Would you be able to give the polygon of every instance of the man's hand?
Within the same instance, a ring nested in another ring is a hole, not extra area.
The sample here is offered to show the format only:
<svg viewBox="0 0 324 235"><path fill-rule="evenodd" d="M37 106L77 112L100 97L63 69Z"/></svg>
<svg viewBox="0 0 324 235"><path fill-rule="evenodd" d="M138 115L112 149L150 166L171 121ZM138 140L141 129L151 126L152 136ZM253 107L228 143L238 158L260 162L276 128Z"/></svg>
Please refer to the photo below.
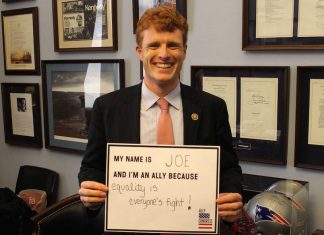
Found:
<svg viewBox="0 0 324 235"><path fill-rule="evenodd" d="M101 206L105 201L106 195L107 197L108 188L106 185L93 181L85 181L81 183L81 186L79 190L80 200L83 202L84 206L90 208L95 209Z"/></svg>
<svg viewBox="0 0 324 235"><path fill-rule="evenodd" d="M225 221L229 222L233 222L238 218L239 218L243 204L242 201L242 196L238 193L221 193L216 201L218 205L219 211L219 216Z"/></svg>

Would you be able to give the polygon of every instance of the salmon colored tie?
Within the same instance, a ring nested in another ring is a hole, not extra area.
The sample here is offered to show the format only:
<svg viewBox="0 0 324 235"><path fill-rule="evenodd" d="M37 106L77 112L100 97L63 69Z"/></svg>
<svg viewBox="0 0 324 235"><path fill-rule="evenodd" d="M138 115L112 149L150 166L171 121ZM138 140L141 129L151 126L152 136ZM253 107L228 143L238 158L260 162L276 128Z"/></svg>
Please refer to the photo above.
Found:
<svg viewBox="0 0 324 235"><path fill-rule="evenodd" d="M161 111L158 122L157 133L157 143L160 144L169 144L173 145L174 143L174 139L172 123L171 117L169 111L169 104L164 98L160 98L157 102L157 105L160 107Z"/></svg>

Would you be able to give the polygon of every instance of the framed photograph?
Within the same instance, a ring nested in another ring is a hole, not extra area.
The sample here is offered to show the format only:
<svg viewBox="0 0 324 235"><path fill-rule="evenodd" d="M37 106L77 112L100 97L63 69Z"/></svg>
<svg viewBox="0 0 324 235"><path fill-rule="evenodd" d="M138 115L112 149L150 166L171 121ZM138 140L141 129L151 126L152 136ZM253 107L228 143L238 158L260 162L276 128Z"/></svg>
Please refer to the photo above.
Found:
<svg viewBox="0 0 324 235"><path fill-rule="evenodd" d="M55 51L59 52L70 51L90 51L113 50L118 50L117 29L117 0L104 0L100 1L94 0L80 0L76 1L68 0L53 0L53 11L54 33L54 39Z"/></svg>
<svg viewBox="0 0 324 235"><path fill-rule="evenodd" d="M37 6L32 8L27 8L15 10L3 11L1 12L2 20L4 63L4 70L6 75L40 75L40 56L39 45L38 14L38 10Z"/></svg>
<svg viewBox="0 0 324 235"><path fill-rule="evenodd" d="M124 68L124 60L71 60L63 61L52 60L48 61L42 61L42 76L44 104L45 142L46 148L58 150L83 153L87 143L88 131L93 103L97 97L121 88L125 87Z"/></svg>
<svg viewBox="0 0 324 235"><path fill-rule="evenodd" d="M245 50L324 50L324 20L322 16L324 13L324 2L320 0L296 0L274 1L269 2L268 0L243 0L243 32L242 49Z"/></svg>
<svg viewBox="0 0 324 235"><path fill-rule="evenodd" d="M187 17L187 1L185 0L158 0L160 1L154 0L133 0L133 32L135 33L138 21L142 15L147 9L161 5L166 5L171 7L172 8L176 8L186 19Z"/></svg>
<svg viewBox="0 0 324 235"><path fill-rule="evenodd" d="M285 165L287 158L287 139L288 107L289 67L255 66L191 66L191 86L204 91L221 98L226 102L229 116L229 122L233 138L233 146L240 160L245 161L264 163L270 164Z"/></svg>
<svg viewBox="0 0 324 235"><path fill-rule="evenodd" d="M39 84L29 83L31 84L23 83L1 83L2 96L3 114L5 137L5 142L9 144L42 148L42 136L40 104Z"/></svg>
<svg viewBox="0 0 324 235"><path fill-rule="evenodd" d="M297 67L297 94L296 111L295 158L295 167L324 170L324 159L320 156L324 156L324 66L315 66L303 67Z"/></svg>

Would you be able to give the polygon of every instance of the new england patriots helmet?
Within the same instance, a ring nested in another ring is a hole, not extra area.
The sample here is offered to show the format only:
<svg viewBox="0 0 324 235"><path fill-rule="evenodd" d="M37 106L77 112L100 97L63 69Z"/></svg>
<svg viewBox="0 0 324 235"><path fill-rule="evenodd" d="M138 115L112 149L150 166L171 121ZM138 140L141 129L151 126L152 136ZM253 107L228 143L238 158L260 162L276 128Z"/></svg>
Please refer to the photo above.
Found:
<svg viewBox="0 0 324 235"><path fill-rule="evenodd" d="M257 227L258 234L267 235L289 235L294 229L296 218L296 212L292 205L291 201L285 196L281 194L273 192L263 192L256 195L249 201L245 207L247 213L255 223Z"/></svg>

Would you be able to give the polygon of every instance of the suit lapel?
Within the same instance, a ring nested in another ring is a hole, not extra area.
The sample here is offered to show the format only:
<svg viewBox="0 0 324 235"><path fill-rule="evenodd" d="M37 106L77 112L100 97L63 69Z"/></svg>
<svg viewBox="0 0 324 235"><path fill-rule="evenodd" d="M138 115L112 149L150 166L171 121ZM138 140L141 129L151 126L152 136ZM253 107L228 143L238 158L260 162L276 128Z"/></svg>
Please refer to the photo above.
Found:
<svg viewBox="0 0 324 235"><path fill-rule="evenodd" d="M198 101L196 96L191 92L189 92L189 88L182 84L181 85L181 93L183 108L184 131L184 143L185 145L189 145L196 144L197 142L197 137L200 124L201 116L201 109L199 105L199 101Z"/></svg>
<svg viewBox="0 0 324 235"><path fill-rule="evenodd" d="M140 84L136 86L131 91L126 94L124 98L123 107L121 107L120 121L121 121L120 125L122 126L125 134L123 138L125 142L130 143L140 143L140 112L141 90L141 84Z"/></svg>

